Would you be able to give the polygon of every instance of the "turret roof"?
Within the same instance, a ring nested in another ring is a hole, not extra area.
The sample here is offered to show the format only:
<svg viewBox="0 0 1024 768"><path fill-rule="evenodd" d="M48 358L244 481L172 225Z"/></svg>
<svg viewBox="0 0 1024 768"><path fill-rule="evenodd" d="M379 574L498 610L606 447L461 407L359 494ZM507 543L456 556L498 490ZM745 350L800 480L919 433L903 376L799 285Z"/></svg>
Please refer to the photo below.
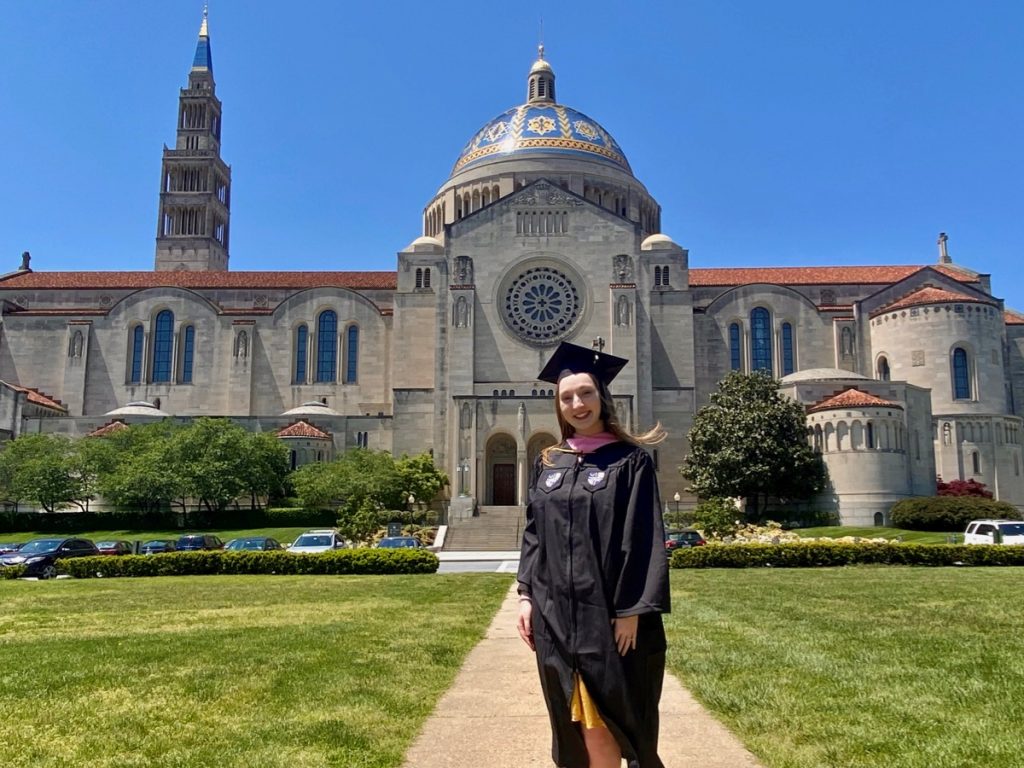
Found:
<svg viewBox="0 0 1024 768"><path fill-rule="evenodd" d="M994 302L966 294L929 286L925 286L895 301L872 312L873 315L914 306L942 303L979 303L990 304Z"/></svg>
<svg viewBox="0 0 1024 768"><path fill-rule="evenodd" d="M276 434L278 438L297 438L320 439L330 439L330 434L316 427L304 420L300 420L279 430Z"/></svg>
<svg viewBox="0 0 1024 768"><path fill-rule="evenodd" d="M835 395L828 397L809 407L807 412L812 413L820 411L850 408L883 407L903 409L901 405L851 387Z"/></svg>

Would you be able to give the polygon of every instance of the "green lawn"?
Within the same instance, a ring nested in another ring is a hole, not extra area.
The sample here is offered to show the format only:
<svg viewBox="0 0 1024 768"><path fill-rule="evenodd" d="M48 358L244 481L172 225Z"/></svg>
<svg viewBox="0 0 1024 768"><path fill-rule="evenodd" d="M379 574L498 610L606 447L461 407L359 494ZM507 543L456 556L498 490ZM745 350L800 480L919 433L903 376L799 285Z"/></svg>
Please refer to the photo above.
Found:
<svg viewBox="0 0 1024 768"><path fill-rule="evenodd" d="M1015 768L1024 764L1024 614L1020 606L1021 570L1006 568L950 569L946 568L854 567L841 569L673 571L673 612L668 619L670 669L771 768Z"/></svg>
<svg viewBox="0 0 1024 768"><path fill-rule="evenodd" d="M510 584L508 575L448 575L367 577L208 577L38 582L0 582L0 752L4 766L168 766L205 768L338 766L345 768L394 767L457 672L466 653L481 638Z"/></svg>
<svg viewBox="0 0 1024 768"><path fill-rule="evenodd" d="M917 531L887 527L867 527L829 526L809 528L794 529L793 532L802 537L812 537L840 538L848 536L871 538L881 537L888 539L893 539L899 536L906 542L933 544L962 543L962 532L955 534L940 532ZM952 543L947 539L951 536L955 536L956 540Z"/></svg>

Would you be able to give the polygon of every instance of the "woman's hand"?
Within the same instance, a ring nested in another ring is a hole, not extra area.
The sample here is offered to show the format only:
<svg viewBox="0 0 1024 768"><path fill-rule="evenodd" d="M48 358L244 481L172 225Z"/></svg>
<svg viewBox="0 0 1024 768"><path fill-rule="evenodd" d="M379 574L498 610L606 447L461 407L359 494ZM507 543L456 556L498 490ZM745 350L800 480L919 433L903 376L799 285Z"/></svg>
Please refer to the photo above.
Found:
<svg viewBox="0 0 1024 768"><path fill-rule="evenodd" d="M636 648L638 625L638 616L634 615L628 617L612 619L613 631L616 645L620 655L625 655L628 651Z"/></svg>
<svg viewBox="0 0 1024 768"><path fill-rule="evenodd" d="M532 623L532 603L529 599L521 598L519 602L519 610L517 618L517 629L520 636L530 649L535 651Z"/></svg>

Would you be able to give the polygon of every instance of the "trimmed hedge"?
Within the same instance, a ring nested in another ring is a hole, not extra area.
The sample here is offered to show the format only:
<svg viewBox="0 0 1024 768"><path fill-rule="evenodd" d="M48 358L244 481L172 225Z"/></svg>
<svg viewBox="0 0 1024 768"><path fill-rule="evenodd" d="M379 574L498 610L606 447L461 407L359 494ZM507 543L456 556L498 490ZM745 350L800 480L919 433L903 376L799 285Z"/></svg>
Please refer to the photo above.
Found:
<svg viewBox="0 0 1024 768"><path fill-rule="evenodd" d="M24 574L26 569L23 565L0 567L0 580L21 578Z"/></svg>
<svg viewBox="0 0 1024 768"><path fill-rule="evenodd" d="M888 542L884 543L822 542L809 542L718 544L675 550L670 562L672 568L733 568L766 567L796 568L809 567L830 567L865 564L935 566L967 565L972 566L1024 566L1024 546L964 545L943 545Z"/></svg>
<svg viewBox="0 0 1024 768"><path fill-rule="evenodd" d="M436 572L439 562L436 555L428 551L412 549L396 550L361 548L313 554L303 554L284 552L230 552L221 550L167 553L147 556L141 555L85 557L58 561L58 570L78 578L170 576L228 574L303 574L326 575L351 574L419 574Z"/></svg>
<svg viewBox="0 0 1024 768"><path fill-rule="evenodd" d="M963 531L969 522L976 519L1021 519L1021 513L1010 503L984 498L960 496L935 496L906 499L895 503L891 510L891 524L895 527L912 530L935 531Z"/></svg>

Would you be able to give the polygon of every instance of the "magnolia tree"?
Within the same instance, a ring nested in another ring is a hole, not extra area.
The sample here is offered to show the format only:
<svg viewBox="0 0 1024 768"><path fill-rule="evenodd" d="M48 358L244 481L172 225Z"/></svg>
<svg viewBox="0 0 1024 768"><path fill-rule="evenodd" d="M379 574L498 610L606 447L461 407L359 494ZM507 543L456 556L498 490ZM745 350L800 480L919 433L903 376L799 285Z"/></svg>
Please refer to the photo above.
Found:
<svg viewBox="0 0 1024 768"><path fill-rule="evenodd" d="M779 394L776 380L764 372L745 374L736 372L730 374L721 381L709 404L699 410L689 435L691 451L680 471L691 483L691 489L701 498L740 497L745 498L747 517L759 519L769 498L784 501L809 499L825 488L826 470L821 456L808 445L803 405Z"/></svg>

